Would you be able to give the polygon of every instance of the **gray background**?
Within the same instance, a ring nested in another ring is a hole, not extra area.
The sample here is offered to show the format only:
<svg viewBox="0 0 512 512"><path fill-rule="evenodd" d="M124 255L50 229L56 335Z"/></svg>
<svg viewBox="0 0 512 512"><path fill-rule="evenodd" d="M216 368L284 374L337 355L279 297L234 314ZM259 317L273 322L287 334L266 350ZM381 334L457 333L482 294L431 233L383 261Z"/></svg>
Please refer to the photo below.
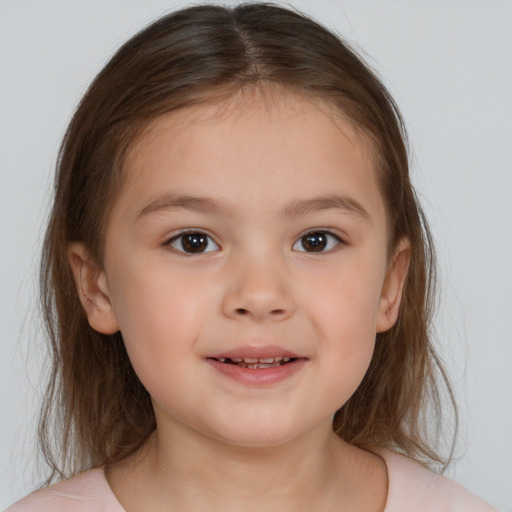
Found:
<svg viewBox="0 0 512 512"><path fill-rule="evenodd" d="M421 196L436 239L441 267L441 291L437 330L460 404L462 421L457 460L448 474L504 512L512 511L512 340L510 325L512 313L512 7L510 0L293 0L289 3L308 13L362 48L396 99L406 119L413 150L413 180ZM123 40L157 16L186 3L168 0L0 0L0 229L2 248L0 255L0 391L2 412L0 422L0 509L28 492L42 477L34 468L34 415L41 391L39 373L46 365L42 356L40 328L35 309L35 271L49 195L52 170L60 140L75 106L91 79Z"/></svg>

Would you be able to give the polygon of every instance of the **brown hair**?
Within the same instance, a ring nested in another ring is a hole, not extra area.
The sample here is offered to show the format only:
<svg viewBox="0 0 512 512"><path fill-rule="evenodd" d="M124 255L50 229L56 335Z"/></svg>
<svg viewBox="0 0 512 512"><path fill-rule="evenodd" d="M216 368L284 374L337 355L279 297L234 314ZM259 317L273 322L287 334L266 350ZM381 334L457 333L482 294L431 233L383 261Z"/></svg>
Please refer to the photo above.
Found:
<svg viewBox="0 0 512 512"><path fill-rule="evenodd" d="M399 319L391 330L377 335L376 346L370 367L358 390L335 415L333 427L339 437L366 449L392 448L424 462L442 462L427 435L429 427L424 410L433 402L433 418L440 422L440 392L436 381L446 378L430 340L429 326L433 300L434 258L429 231L409 180L405 130L399 111L383 85L346 43L306 16L272 5L255 3L229 8L207 5L185 9L160 18L123 45L94 80L75 112L61 147L55 181L55 196L44 245L41 268L42 306L53 359L48 391L41 415L40 434L42 450L54 476L66 476L86 468L119 460L139 448L156 426L149 396L131 367L120 332L110 336L93 331L78 298L67 257L69 242L82 241L100 265L103 257L103 232L111 207L121 187L123 157L140 132L156 117L189 106L231 95L245 87L270 85L321 100L353 123L366 136L375 158L378 180L387 209L390 250L405 236L410 240L412 254Z"/></svg>

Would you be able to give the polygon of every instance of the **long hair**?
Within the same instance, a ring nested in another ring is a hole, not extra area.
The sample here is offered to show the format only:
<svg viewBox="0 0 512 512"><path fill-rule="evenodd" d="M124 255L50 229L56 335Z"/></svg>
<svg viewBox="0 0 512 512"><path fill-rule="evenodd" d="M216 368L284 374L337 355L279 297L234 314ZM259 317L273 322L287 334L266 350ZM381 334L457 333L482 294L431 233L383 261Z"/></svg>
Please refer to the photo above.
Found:
<svg viewBox="0 0 512 512"><path fill-rule="evenodd" d="M273 86L322 101L363 133L373 156L380 190L387 209L390 252L404 236L411 243L411 260L398 321L389 331L377 335L374 355L365 378L353 396L336 413L332 427L341 438L365 449L392 448L426 463L444 462L428 435L430 422L441 421L441 392L437 381L447 379L431 342L430 324L432 310L435 260L428 228L409 179L407 140L399 110L380 80L344 41L305 15L273 5L253 3L230 8L208 5L187 8L158 19L123 45L94 80L73 116L60 149L54 188L54 200L44 243L40 275L42 308L53 360L46 398L43 406L39 430L42 449L54 477L65 477L84 469L117 461L137 450L155 429L155 420L149 396L131 367L120 332L110 336L92 330L78 298L67 257L69 242L82 241L100 266L103 258L104 233L110 210L123 184L123 158L141 131L159 116L200 103L217 101L245 88L262 87L271 90Z"/></svg>

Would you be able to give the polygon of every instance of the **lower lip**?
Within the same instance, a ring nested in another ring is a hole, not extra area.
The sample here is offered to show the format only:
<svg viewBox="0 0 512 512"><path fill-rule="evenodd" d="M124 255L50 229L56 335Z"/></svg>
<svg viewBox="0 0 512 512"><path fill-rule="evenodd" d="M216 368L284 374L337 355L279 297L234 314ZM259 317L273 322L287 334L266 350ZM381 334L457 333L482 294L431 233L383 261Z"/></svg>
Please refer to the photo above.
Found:
<svg viewBox="0 0 512 512"><path fill-rule="evenodd" d="M304 365L307 359L299 359L279 366L268 368L260 368L254 369L246 368L235 365L223 363L215 359L207 359L208 363L225 376L245 385L256 386L267 386L275 384L284 380L290 377L300 370Z"/></svg>

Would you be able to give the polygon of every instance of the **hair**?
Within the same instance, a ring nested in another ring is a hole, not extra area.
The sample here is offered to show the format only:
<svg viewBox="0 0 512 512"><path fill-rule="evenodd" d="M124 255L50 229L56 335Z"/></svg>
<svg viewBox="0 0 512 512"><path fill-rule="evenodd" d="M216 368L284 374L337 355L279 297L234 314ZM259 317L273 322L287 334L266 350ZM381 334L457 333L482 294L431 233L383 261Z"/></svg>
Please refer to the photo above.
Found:
<svg viewBox="0 0 512 512"><path fill-rule="evenodd" d="M54 200L47 228L41 264L41 304L53 361L39 425L40 446L52 473L47 481L68 476L87 468L119 461L139 448L156 427L150 397L132 369L120 331L110 336L92 330L78 296L68 260L68 245L75 240L84 243L93 259L101 266L104 254L104 231L111 208L123 184L123 163L126 153L143 130L159 116L191 106L228 99L245 88L263 87L267 92L278 89L318 100L352 123L365 137L375 162L375 173L387 210L390 252L406 237L411 245L411 259L398 320L389 331L377 334L374 354L366 375L356 392L334 415L333 429L345 441L366 449L390 448L430 465L447 462L437 451L430 432L442 419L442 390L439 384L444 382L454 407L453 394L432 343L430 328L434 301L435 259L428 227L410 182L406 133L399 110L380 80L344 41L305 15L270 4L252 3L229 8L213 5L195 6L161 17L128 41L115 54L93 81L73 116L60 149L54 186Z"/></svg>

